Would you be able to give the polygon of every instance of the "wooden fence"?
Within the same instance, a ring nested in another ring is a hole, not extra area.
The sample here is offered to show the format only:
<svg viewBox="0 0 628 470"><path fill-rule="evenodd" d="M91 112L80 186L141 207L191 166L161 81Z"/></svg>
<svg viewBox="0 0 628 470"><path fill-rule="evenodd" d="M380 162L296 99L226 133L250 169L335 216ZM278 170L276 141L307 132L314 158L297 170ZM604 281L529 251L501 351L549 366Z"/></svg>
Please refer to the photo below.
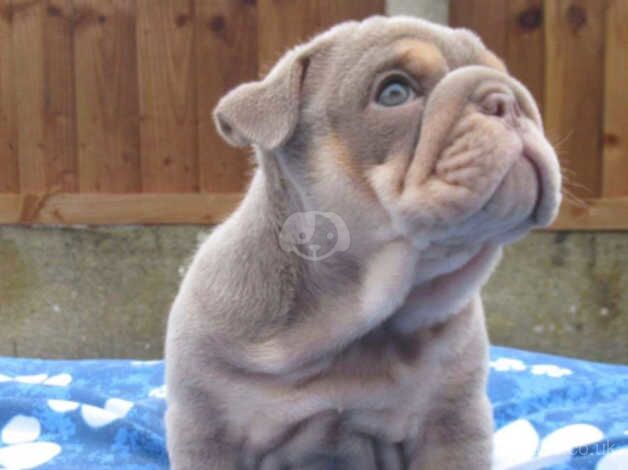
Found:
<svg viewBox="0 0 628 470"><path fill-rule="evenodd" d="M628 229L628 0L451 0L450 23L455 26L465 26L478 32L488 46L505 60L511 72L527 85L542 106L547 134L557 148L568 180L565 189L577 198L585 200L585 204L566 201L554 229Z"/></svg>
<svg viewBox="0 0 628 470"><path fill-rule="evenodd" d="M226 146L215 131L210 113L220 96L240 82L253 79L275 62L287 48L340 21L384 12L383 0L0 0L0 223L106 224L115 223L212 223L222 218L236 205L247 178L247 159L244 152Z"/></svg>
<svg viewBox="0 0 628 470"><path fill-rule="evenodd" d="M256 78L293 44L341 20L364 17L384 10L384 0L0 0L0 223L103 224L142 223L213 223L228 214L237 202L248 176L246 153L226 146L215 131L210 113L219 96L238 83ZM565 205L555 228L628 229L628 144L626 36L628 0L451 0L451 23L475 28L492 48L505 58L511 70L530 87L542 105L549 134L558 145L577 197L589 199L587 208Z"/></svg>

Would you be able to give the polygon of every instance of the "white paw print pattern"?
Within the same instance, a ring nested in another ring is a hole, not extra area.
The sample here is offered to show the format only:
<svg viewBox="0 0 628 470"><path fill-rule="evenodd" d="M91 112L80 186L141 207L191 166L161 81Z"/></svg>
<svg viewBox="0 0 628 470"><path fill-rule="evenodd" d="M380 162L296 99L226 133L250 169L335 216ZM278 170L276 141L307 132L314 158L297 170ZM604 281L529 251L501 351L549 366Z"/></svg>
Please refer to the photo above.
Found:
<svg viewBox="0 0 628 470"><path fill-rule="evenodd" d="M35 418L30 416L18 415L12 418L3 428L0 435L0 468L14 470L29 469L37 467L48 462L61 452L61 448L58 444L51 442L37 441L41 433L41 423Z"/></svg>
<svg viewBox="0 0 628 470"><path fill-rule="evenodd" d="M132 402L117 398L109 398L106 402L103 408L86 404L81 405L81 415L84 421L92 428L99 428L105 426L118 419L125 417L134 405Z"/></svg>
<svg viewBox="0 0 628 470"><path fill-rule="evenodd" d="M613 452L608 452L608 448L603 447L604 433L597 427L587 424L572 424L555 430L541 440L539 434L531 423L524 419L519 419L508 424L497 431L494 436L493 470L529 470L546 468L566 463L572 458L574 449L591 444L601 443L598 449L592 451L605 454L596 465L595 470L624 470L628 468L628 449L619 449Z"/></svg>
<svg viewBox="0 0 628 470"><path fill-rule="evenodd" d="M531 373L534 375L544 375L555 378L559 378L565 376L573 374L572 370L549 364L538 364L532 366Z"/></svg>
<svg viewBox="0 0 628 470"><path fill-rule="evenodd" d="M63 451L61 446L55 442L39 441L42 432L41 423L37 418L20 414L13 417L3 426L0 432L0 470L16 470L36 468L49 462ZM118 398L109 398L102 408L65 399L47 399L47 406L56 413L67 413L80 410L80 414L85 423L94 429L98 429L126 416L135 404L130 401ZM12 376L0 373L0 383L13 382L36 385L43 385L57 387L65 387L71 384L73 379L70 374L62 373L50 376L44 373L39 374Z"/></svg>
<svg viewBox="0 0 628 470"><path fill-rule="evenodd" d="M166 387L165 385L161 385L161 386L154 388L149 391L149 397L160 399L165 399L167 395Z"/></svg>
<svg viewBox="0 0 628 470"><path fill-rule="evenodd" d="M16 415L5 424L0 433L0 469L15 470L35 468L48 462L61 452L61 446L57 443L38 440L41 434L41 425L38 419L32 416ZM50 376L47 373L38 374L11 376L4 374L0 374L0 383L14 382L26 384L37 384L58 387L65 387L72 383L72 376L66 373L62 373ZM49 406L54 409L50 402L64 402L64 400L49 400Z"/></svg>
<svg viewBox="0 0 628 470"><path fill-rule="evenodd" d="M521 360L508 358L499 358L494 361L490 361L489 366L493 369L500 372L512 371L516 371L518 372L526 370L526 366Z"/></svg>
<svg viewBox="0 0 628 470"><path fill-rule="evenodd" d="M503 357L489 362L489 367L498 372L523 372L529 370L531 374L539 376L545 376L553 378L559 378L573 374L572 370L552 364L534 364L529 367L522 360Z"/></svg>
<svg viewBox="0 0 628 470"><path fill-rule="evenodd" d="M54 411L60 413L65 413L74 411L80 408L80 413L82 418L86 424L95 429L103 427L121 418L125 417L134 405L133 402L117 398L109 398L103 407L99 407L87 404L81 404L77 402L68 400L52 399L48 399L48 406Z"/></svg>
<svg viewBox="0 0 628 470"><path fill-rule="evenodd" d="M51 386L57 386L61 387L68 386L72 381L72 375L65 373L50 376L47 374L24 375L12 377L2 374L0 374L0 383L5 382L17 382L27 384L41 384Z"/></svg>

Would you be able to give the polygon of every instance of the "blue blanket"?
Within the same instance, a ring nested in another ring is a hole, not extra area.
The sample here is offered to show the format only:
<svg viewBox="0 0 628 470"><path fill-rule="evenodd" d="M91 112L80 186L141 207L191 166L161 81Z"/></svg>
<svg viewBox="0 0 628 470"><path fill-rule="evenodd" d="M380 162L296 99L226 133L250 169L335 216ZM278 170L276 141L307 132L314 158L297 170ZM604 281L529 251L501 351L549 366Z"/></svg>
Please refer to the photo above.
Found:
<svg viewBox="0 0 628 470"><path fill-rule="evenodd" d="M165 406L166 391L163 385L163 361L100 360L60 361L6 358L0 358L0 468L13 469L168 469L162 418ZM628 470L628 367L601 364L499 347L491 347L489 394L493 404L496 423L494 469L538 469L542 468L616 470Z"/></svg>

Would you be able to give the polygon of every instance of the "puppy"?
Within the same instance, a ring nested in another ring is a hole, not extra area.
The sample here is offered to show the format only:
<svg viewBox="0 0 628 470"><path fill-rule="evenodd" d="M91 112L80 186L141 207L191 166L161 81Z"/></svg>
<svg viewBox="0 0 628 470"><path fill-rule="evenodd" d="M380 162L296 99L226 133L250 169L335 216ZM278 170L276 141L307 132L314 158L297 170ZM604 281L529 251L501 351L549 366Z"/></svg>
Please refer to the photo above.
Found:
<svg viewBox="0 0 628 470"><path fill-rule="evenodd" d="M166 346L168 405L166 420L169 452L173 469L489 469L492 432L491 410L485 393L488 345L479 291L499 260L501 245L517 240L534 227L551 223L560 204L560 174L556 155L544 136L540 114L528 90L508 74L502 62L470 31L439 26L418 19L373 17L364 21L343 23L288 52L263 80L238 86L219 102L213 116L222 136L233 145L254 147L258 166L245 198L233 215L215 230L199 250L186 275L170 314Z"/></svg>

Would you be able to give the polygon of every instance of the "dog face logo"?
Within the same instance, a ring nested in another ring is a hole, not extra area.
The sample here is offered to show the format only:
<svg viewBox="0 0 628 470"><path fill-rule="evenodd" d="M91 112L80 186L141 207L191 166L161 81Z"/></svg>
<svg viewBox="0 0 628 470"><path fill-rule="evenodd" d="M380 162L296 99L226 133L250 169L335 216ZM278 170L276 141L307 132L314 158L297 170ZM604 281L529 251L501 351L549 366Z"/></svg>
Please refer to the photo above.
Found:
<svg viewBox="0 0 628 470"><path fill-rule="evenodd" d="M313 261L317 261L330 257L335 253L345 251L349 248L350 242L349 230L341 217L334 213L328 212L310 211L294 213L288 217L282 227L279 238L281 248L285 251L293 253L302 258Z"/></svg>

